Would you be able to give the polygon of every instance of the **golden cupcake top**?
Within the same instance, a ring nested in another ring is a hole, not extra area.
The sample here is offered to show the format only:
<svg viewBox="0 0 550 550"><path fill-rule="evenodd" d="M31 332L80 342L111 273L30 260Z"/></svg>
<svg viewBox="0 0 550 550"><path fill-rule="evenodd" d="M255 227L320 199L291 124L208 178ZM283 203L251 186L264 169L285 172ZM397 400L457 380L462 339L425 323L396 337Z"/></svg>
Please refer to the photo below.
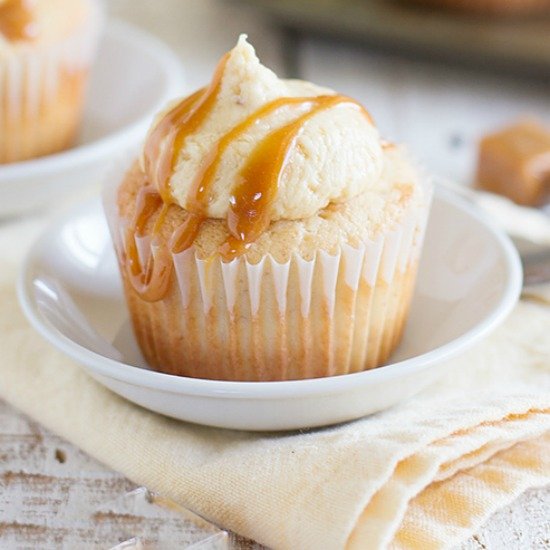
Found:
<svg viewBox="0 0 550 550"><path fill-rule="evenodd" d="M312 260L320 250L332 255L337 254L345 244L357 248L366 242L373 241L402 222L405 212L415 205L425 204L426 199L421 174L405 149L399 145L384 149L384 166L379 187L362 193L352 200L329 205L312 216L297 220L274 220L245 251L244 255L249 263L256 264L268 255L279 263L287 263L295 254L307 261ZM190 214L174 203L164 210L160 196L149 188L149 194L143 191L143 175L137 162L126 175L118 190L119 214L123 220L133 220L138 212L142 212L138 232L139 236L152 236L159 243L169 243L175 232L183 226ZM226 219L207 218L202 224L193 242L193 253L199 259L207 261L218 256L221 247L229 236Z"/></svg>

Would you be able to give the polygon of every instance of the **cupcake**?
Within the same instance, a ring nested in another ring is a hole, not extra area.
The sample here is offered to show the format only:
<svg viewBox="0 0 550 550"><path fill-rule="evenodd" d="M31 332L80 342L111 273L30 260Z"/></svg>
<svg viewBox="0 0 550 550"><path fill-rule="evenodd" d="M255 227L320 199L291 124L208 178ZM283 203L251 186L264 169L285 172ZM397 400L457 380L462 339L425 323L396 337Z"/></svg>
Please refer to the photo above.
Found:
<svg viewBox="0 0 550 550"><path fill-rule="evenodd" d="M100 10L97 0L0 0L0 114L0 163L8 163L45 155L60 151L74 144L81 118L85 88L96 45L99 30Z"/></svg>
<svg viewBox="0 0 550 550"><path fill-rule="evenodd" d="M304 81L281 79L261 64L243 35L234 49L222 58L209 85L171 106L157 118L146 139L143 153L120 181L108 184L105 202L134 331L142 353L152 368L166 373L210 379L250 381L290 380L346 374L376 367L385 363L401 339L412 295L430 199L430 188L401 147L382 141L369 113L357 101Z"/></svg>
<svg viewBox="0 0 550 550"><path fill-rule="evenodd" d="M496 15L528 15L540 13L550 13L550 0L401 0L407 2L430 7L447 9L466 13Z"/></svg>

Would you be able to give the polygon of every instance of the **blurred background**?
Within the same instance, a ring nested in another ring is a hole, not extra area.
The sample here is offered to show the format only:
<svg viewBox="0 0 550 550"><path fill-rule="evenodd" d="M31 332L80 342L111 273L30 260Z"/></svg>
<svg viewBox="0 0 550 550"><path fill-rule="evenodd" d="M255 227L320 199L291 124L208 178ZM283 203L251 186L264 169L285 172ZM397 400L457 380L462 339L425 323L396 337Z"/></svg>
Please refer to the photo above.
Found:
<svg viewBox="0 0 550 550"><path fill-rule="evenodd" d="M240 33L247 33L262 62L281 75L304 78L352 96L363 102L375 119L384 137L407 144L431 172L465 183L473 181L479 140L482 135L524 118L531 118L550 126L550 3L546 0L417 0L422 6L411 0L184 0L108 0L108 7L111 14L148 30L169 44L181 58L186 74L186 86L182 95L207 83L217 59L235 43Z"/></svg>

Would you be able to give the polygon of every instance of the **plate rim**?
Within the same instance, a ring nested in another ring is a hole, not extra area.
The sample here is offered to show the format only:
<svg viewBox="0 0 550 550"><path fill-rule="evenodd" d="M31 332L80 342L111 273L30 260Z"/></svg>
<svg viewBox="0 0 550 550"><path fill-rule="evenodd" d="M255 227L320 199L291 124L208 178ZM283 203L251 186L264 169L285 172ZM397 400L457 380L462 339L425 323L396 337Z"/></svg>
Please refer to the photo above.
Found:
<svg viewBox="0 0 550 550"><path fill-rule="evenodd" d="M501 299L494 309L478 324L453 340L426 353L370 370L336 376L298 380L261 382L212 380L179 376L141 368L106 357L90 350L73 341L44 320L32 296L33 264L43 243L62 226L79 213L99 204L101 199L95 198L75 205L64 215L57 218L40 234L27 252L17 280L17 296L23 312L33 328L53 346L84 367L94 376L105 377L133 386L171 393L207 397L255 400L298 398L342 393L365 386L417 373L439 361L445 361L473 346L501 323L513 309L520 295L522 284L522 270L519 255L508 236L475 207L456 194L436 186L434 200L441 200L474 218L488 231L499 245L501 254L507 265L507 282Z"/></svg>

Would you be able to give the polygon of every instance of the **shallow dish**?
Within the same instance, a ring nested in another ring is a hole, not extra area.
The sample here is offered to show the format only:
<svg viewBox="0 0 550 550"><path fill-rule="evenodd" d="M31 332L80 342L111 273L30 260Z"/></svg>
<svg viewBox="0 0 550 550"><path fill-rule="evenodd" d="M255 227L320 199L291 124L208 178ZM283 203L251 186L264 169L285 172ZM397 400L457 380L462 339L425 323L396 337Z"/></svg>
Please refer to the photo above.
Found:
<svg viewBox="0 0 550 550"><path fill-rule="evenodd" d="M139 352L130 327L111 241L99 201L83 204L53 225L37 242L29 253L20 278L18 290L23 310L34 327L55 346L82 365L96 380L120 395L146 408L179 419L207 425L246 430L285 430L326 425L353 419L387 408L417 393L440 374L442 361L463 351L484 336L504 319L516 302L521 286L521 270L518 255L507 237L487 223L473 208L456 196L439 190L435 198L419 273L418 283L404 340L389 365L369 371L329 378L281 382L231 382L178 377L149 370Z"/></svg>
<svg viewBox="0 0 550 550"><path fill-rule="evenodd" d="M76 146L64 152L26 161L0 165L0 217L12 216L50 204L58 197L87 185L101 181L105 170L113 157L128 149L135 148L142 140L156 111L170 99L182 93L184 81L182 67L174 53L158 40L132 26L118 22L110 22L101 41L97 59L92 72L80 137Z"/></svg>

